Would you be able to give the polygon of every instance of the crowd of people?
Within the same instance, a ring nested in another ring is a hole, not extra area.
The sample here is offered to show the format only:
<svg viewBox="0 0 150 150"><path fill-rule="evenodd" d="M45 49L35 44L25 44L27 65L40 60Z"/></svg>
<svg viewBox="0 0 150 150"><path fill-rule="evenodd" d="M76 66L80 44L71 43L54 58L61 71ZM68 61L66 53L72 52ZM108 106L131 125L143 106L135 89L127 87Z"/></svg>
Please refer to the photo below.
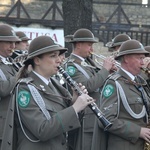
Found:
<svg viewBox="0 0 150 150"><path fill-rule="evenodd" d="M90 30L83 28L79 29L71 36L68 42L72 44L72 52L69 57L65 58L65 53L69 50L57 44L48 36L39 36L32 40L26 36L25 32L19 31L15 32L11 26L7 24L0 24L0 150L62 150L143 150L146 144L150 143L150 130L149 126L150 104L150 46L144 46L139 41L132 39L126 34L119 34L113 38L111 42L107 43L108 50L113 52L113 55L106 57L100 65L93 59L93 44L98 42ZM106 129L103 122L95 115L94 108L88 106L97 105L105 119L111 123L110 127ZM59 71L60 66L70 79L71 85Z"/></svg>

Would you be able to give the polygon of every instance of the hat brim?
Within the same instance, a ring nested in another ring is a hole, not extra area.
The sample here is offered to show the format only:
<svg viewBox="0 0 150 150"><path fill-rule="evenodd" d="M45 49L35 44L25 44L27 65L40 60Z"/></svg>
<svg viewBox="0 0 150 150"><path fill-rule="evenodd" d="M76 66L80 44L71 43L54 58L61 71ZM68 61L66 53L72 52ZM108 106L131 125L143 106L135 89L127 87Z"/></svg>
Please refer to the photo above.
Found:
<svg viewBox="0 0 150 150"><path fill-rule="evenodd" d="M110 45L109 49L110 48L113 48L118 46L122 46L120 45L124 42L120 42Z"/></svg>
<svg viewBox="0 0 150 150"><path fill-rule="evenodd" d="M13 36L9 36L3 37L5 36L0 36L0 41L5 41L10 42L8 41L13 42L22 41L16 36L17 37Z"/></svg>
<svg viewBox="0 0 150 150"><path fill-rule="evenodd" d="M150 56L150 46L145 46L147 47L144 47L147 52L148 50L149 54L149 58Z"/></svg>
<svg viewBox="0 0 150 150"><path fill-rule="evenodd" d="M28 62L36 56L40 56L39 55L47 53L56 51L60 51L59 55L60 55L66 52L67 51L69 50L67 48L63 48L58 45L52 45L54 46L49 46L38 50L28 55L27 59L24 61L24 64L28 63Z"/></svg>
<svg viewBox="0 0 150 150"><path fill-rule="evenodd" d="M109 48L112 44L112 42L108 42L104 45Z"/></svg>
<svg viewBox="0 0 150 150"><path fill-rule="evenodd" d="M117 60L121 57L125 55L134 54L145 54L145 56L149 56L150 53L148 51L139 49L134 49L136 50L128 50L121 52L117 53L119 54L115 57L115 60Z"/></svg>
<svg viewBox="0 0 150 150"><path fill-rule="evenodd" d="M31 40L31 39L27 37L23 37L19 39L21 39L21 41L26 41Z"/></svg>
<svg viewBox="0 0 150 150"><path fill-rule="evenodd" d="M71 40L68 42L70 43L83 42L89 42L94 43L98 43L98 41L96 40L91 39L93 38L85 38L87 39L82 38L79 38Z"/></svg>

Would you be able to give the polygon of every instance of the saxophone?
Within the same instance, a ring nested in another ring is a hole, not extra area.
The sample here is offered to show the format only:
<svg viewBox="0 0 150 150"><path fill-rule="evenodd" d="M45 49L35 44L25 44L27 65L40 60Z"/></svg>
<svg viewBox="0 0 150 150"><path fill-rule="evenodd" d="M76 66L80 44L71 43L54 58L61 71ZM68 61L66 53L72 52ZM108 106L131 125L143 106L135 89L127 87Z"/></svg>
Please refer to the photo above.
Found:
<svg viewBox="0 0 150 150"><path fill-rule="evenodd" d="M144 146L144 150L150 150L150 143L146 142L145 142Z"/></svg>
<svg viewBox="0 0 150 150"><path fill-rule="evenodd" d="M147 120L148 124L147 122L147 128L149 128L150 130L150 112L149 108L147 104L148 100L147 98L148 96L149 98L149 93L148 95L146 91L145 88L140 85L140 86L137 87L136 85L137 89L141 92L141 94L143 101L144 104L147 112L147 118L146 116ZM144 146L144 150L150 150L150 143L149 143L146 141L145 140ZM144 70L144 68L140 68L143 70ZM148 71L147 68L146 71ZM145 95L147 94L147 96Z"/></svg>
<svg viewBox="0 0 150 150"><path fill-rule="evenodd" d="M144 150L150 150L150 143L149 143L146 141L145 140L144 146ZM150 122L147 127L148 128L150 128Z"/></svg>

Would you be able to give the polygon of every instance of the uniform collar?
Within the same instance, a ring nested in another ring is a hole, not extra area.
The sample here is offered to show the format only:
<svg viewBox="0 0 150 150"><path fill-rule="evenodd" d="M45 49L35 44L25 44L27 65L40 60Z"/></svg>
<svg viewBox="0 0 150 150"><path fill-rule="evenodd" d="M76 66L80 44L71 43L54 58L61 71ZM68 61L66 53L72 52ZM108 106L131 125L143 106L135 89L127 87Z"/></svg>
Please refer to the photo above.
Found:
<svg viewBox="0 0 150 150"><path fill-rule="evenodd" d="M131 73L126 70L122 68L121 68L131 79L133 82L135 78L135 76L131 74Z"/></svg>
<svg viewBox="0 0 150 150"><path fill-rule="evenodd" d="M12 63L7 59L9 58L6 58L0 55L0 58L3 63L7 65L12 65Z"/></svg>
<svg viewBox="0 0 150 150"><path fill-rule="evenodd" d="M49 80L48 80L44 77L37 73L38 72L33 71L33 73L35 73L47 86L49 84Z"/></svg>
<svg viewBox="0 0 150 150"><path fill-rule="evenodd" d="M6 61L6 58L0 55L0 58L5 61Z"/></svg>
<svg viewBox="0 0 150 150"><path fill-rule="evenodd" d="M71 54L79 58L80 59L82 60L80 61L84 61L86 60L82 57L76 54L73 53Z"/></svg>

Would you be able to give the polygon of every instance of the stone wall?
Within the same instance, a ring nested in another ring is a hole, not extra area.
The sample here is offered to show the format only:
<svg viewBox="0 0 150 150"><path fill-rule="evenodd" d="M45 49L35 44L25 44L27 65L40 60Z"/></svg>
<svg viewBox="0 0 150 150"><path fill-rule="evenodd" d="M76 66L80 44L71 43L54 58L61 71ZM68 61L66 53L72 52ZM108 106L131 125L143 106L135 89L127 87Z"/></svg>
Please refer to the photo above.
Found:
<svg viewBox="0 0 150 150"><path fill-rule="evenodd" d="M41 19L46 12L50 7L52 3L53 2L46 0L48 1L38 0L22 0L22 3L29 15L32 19ZM17 0L0 0L1 1L3 2L1 3L0 4L0 16L5 16L9 11L11 7L15 4ZM21 11L20 17L23 18L27 18L26 14L24 12L22 8ZM45 19L50 19L52 18L52 14L50 12ZM15 9L11 15L12 16L16 16L17 9ZM57 2L58 6L61 10L61 6L62 2ZM57 19L62 19L62 17L58 14L56 14Z"/></svg>
<svg viewBox="0 0 150 150"><path fill-rule="evenodd" d="M150 14L149 7L145 7L141 5L142 6L134 5L122 5L122 7L124 11L128 17L132 24L137 24L141 25L143 24L150 25ZM95 10L98 15L99 13L99 19L102 21L100 22L105 22L111 15L113 11L114 13L115 9L116 11L117 5L101 5L95 4L94 6L94 10ZM123 3L132 3L130 2L135 3L141 3L142 0L122 0ZM124 16L122 14L121 22L123 23L127 23L127 22ZM117 22L117 16L114 16L111 21L113 23ZM113 1L110 2L116 2L115 0ZM108 0L104 1L106 2Z"/></svg>
<svg viewBox="0 0 150 150"><path fill-rule="evenodd" d="M142 24L149 25L150 25L150 14L149 7L144 7L135 5L133 6L127 5L122 6L122 7L124 11L129 18L132 24L139 24L139 27L142 27ZM52 3L51 1L41 0L22 0L22 2L27 11L32 19L41 19L45 13L50 7ZM112 14L112 13L117 7L117 5L108 5L100 4L102 5L94 4L93 7L94 11L97 13L99 18L101 22L105 22ZM17 0L0 0L0 16L5 16L9 11L11 7L15 4ZM103 55L107 56L111 54L106 47L104 47L103 43L99 42L100 43L94 44L94 51L99 54L99 53ZM141 3L141 0L122 0L122 2L124 2L131 3L129 2L136 3ZM112 23L117 22L117 13L111 20ZM21 13L21 17L26 19L26 15L22 9ZM124 16L122 14L121 21L122 23L126 23L126 20ZM37 24L31 24L30 27L41 27L41 25ZM49 13L45 19L51 19L52 17L51 13ZM17 8L12 14L12 16L16 16L16 14ZM61 9L62 2L59 2L58 6ZM62 19L60 15L56 14L58 15L56 15L58 19ZM99 0L105 2L109 2L110 0ZM112 2L116 2L119 0L111 0L111 3ZM93 16L93 21L95 21L95 19ZM144 30L148 30L150 29L146 29ZM139 28L136 29L139 30Z"/></svg>
<svg viewBox="0 0 150 150"><path fill-rule="evenodd" d="M123 5L122 7L124 11L128 17L132 24L139 24L140 27L143 24L150 25L150 14L149 7L145 7L136 5ZM48 9L51 6L52 2L47 0L22 0L22 2L30 16L34 19L40 19ZM117 7L117 5L108 5L104 4L98 5L100 4L94 4L93 7L94 11L97 13L99 18L101 22L105 22L112 14ZM0 0L0 15L3 16L7 14L11 7L15 4L17 0ZM142 0L122 0L122 3L141 3ZM117 22L117 13L111 20L112 23ZM123 23L127 23L127 22L124 16L122 14L121 21ZM61 10L61 8L62 2L57 2L58 5ZM21 17L26 17L26 16L22 10ZM47 17L47 19L51 18L52 16L50 13ZM56 15L58 19L62 19L60 15L56 14L58 15ZM105 2L109 2L109 0L101 0L99 1ZM118 2L118 0L111 0L111 2ZM16 12L14 12L13 15L16 15ZM93 21L95 21L95 19L93 16Z"/></svg>

